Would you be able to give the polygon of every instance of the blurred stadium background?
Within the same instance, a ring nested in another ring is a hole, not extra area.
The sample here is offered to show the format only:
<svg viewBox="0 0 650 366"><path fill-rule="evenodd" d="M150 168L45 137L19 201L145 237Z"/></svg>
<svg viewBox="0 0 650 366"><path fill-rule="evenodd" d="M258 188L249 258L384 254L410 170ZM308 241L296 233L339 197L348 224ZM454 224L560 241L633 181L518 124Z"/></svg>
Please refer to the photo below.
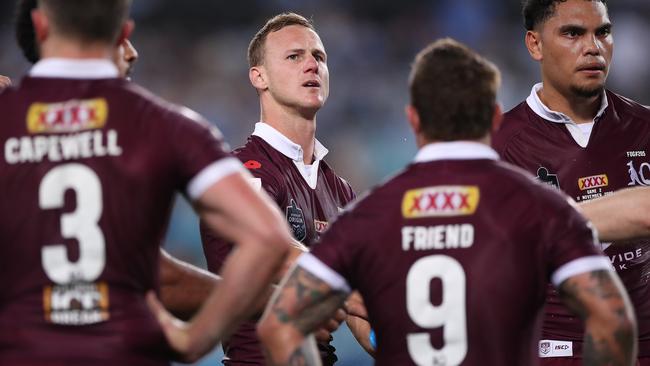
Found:
<svg viewBox="0 0 650 366"><path fill-rule="evenodd" d="M319 115L318 138L331 150L327 160L360 193L394 173L411 159L416 150L403 115L403 108L407 100L407 77L411 60L417 51L436 38L449 36L466 43L495 62L502 71L503 84L499 99L506 111L526 98L533 83L538 82L538 67L529 57L523 43L524 32L518 0L402 0L248 0L226 1L194 0L134 0L132 13L137 25L132 40L141 55L132 78L138 83L169 100L193 108L217 124L233 147L241 145L260 117L256 93L248 82L246 52L249 40L268 17L283 11L294 11L313 19L328 53L331 91L329 100ZM610 0L610 15L614 24L615 54L608 88L646 104L650 104L650 51L647 40L650 35L650 2L643 0ZM196 218L185 201L179 198L164 246L176 256L202 266L204 262ZM16 83L29 66L16 46L12 24L13 1L1 0L0 5L0 74L10 76ZM362 366L372 364L345 328L334 335L341 366ZM218 365L222 354L217 350L196 365Z"/></svg>

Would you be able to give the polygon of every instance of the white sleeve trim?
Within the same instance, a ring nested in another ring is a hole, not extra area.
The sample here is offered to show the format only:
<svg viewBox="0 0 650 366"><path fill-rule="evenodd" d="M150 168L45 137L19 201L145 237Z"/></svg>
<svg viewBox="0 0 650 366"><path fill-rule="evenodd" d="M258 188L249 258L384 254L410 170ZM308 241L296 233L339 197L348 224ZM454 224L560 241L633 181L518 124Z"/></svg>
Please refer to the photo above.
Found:
<svg viewBox="0 0 650 366"><path fill-rule="evenodd" d="M350 287L345 278L325 264L319 259L310 253L302 253L297 260L297 265L318 277L325 282L331 287L336 290L341 290L350 293L351 291Z"/></svg>
<svg viewBox="0 0 650 366"><path fill-rule="evenodd" d="M210 187L228 175L239 172L244 172L245 169L239 159L232 157L228 157L214 162L207 166L191 179L187 187L187 192L191 200L196 200Z"/></svg>
<svg viewBox="0 0 650 366"><path fill-rule="evenodd" d="M598 255L594 256L583 257L569 262L557 269L551 276L553 285L557 287L570 277L584 273L597 270L605 270L614 271L614 270L607 257Z"/></svg>

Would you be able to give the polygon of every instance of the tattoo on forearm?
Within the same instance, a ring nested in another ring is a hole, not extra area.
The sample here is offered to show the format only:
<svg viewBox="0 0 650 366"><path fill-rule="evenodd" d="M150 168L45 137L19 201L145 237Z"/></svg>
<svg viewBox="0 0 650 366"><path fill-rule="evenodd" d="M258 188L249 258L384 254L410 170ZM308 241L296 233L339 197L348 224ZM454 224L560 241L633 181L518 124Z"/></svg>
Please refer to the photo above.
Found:
<svg viewBox="0 0 650 366"><path fill-rule="evenodd" d="M304 334L310 333L319 325L328 319L343 303L348 294L338 291L331 291L329 286L326 283L302 268L296 267L285 284L284 289L275 301L272 310L281 323L291 323ZM283 305L286 301L295 301L297 306L287 307L296 309L296 314L287 313Z"/></svg>
<svg viewBox="0 0 650 366"><path fill-rule="evenodd" d="M570 308L576 312L588 325L592 316L604 317L600 314L596 314L593 309L607 309L611 312L604 316L616 320L608 322L606 329L600 324L586 328L584 342L583 355L584 365L631 365L632 350L635 342L635 333L630 324L629 311L626 307L626 301L621 291L621 287L617 283L609 271L593 271L587 276L577 276L564 282L560 289L560 294Z"/></svg>
<svg viewBox="0 0 650 366"><path fill-rule="evenodd" d="M310 336L311 337L306 337L302 344L297 348L294 351L289 357L286 363L274 363L269 366L282 366L286 365L291 366L321 366L322 364L314 338Z"/></svg>

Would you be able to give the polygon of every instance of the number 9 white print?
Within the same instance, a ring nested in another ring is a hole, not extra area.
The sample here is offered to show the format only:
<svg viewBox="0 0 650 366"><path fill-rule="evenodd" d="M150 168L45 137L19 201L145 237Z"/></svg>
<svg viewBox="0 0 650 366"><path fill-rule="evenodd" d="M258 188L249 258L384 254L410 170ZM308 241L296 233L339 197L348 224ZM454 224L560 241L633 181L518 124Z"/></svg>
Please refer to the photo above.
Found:
<svg viewBox="0 0 650 366"><path fill-rule="evenodd" d="M55 167L46 174L41 182L39 190L39 207L44 210L60 208L64 206L64 196L67 189L75 191L77 206L74 212L62 214L60 221L61 231L63 238L77 239L79 247L79 260L73 263L69 261L66 247L62 244L51 243L42 248L42 265L47 275L53 282L62 285L75 281L94 281L99 277L104 269L106 260L104 235L98 225L103 209L101 183L95 172L86 166L81 164L72 163Z"/></svg>
<svg viewBox="0 0 650 366"><path fill-rule="evenodd" d="M417 365L458 365L465 359L467 352L466 301L466 277L463 269L459 262L453 258L443 255L432 255L420 259L414 263L407 275L406 298L408 313L413 322L420 327L428 329L443 327L443 336L444 344L441 349L436 349L432 346L429 333L412 333L407 335L408 354ZM438 307L430 303L430 281L438 277L442 283L442 302Z"/></svg>

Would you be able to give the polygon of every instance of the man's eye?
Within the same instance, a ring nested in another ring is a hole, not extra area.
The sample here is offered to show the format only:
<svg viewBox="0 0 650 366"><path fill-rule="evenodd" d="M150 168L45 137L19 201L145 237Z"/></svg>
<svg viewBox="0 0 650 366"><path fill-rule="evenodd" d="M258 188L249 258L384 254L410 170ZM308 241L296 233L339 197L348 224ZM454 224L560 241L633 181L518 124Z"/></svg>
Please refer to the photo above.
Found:
<svg viewBox="0 0 650 366"><path fill-rule="evenodd" d="M288 56L287 55L287 59L294 60L298 59L298 55L296 54L292 54Z"/></svg>

